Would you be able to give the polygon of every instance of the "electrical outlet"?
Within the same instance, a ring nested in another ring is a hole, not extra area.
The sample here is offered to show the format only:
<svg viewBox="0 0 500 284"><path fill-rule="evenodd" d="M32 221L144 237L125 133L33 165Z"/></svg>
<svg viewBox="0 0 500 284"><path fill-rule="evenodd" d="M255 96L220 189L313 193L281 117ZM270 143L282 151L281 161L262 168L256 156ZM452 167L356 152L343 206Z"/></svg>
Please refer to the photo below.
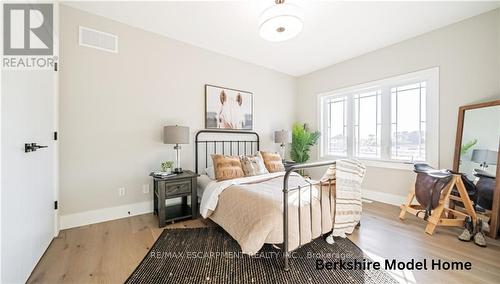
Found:
<svg viewBox="0 0 500 284"><path fill-rule="evenodd" d="M122 187L118 189L118 195L121 196L125 196L125 189L126 188Z"/></svg>
<svg viewBox="0 0 500 284"><path fill-rule="evenodd" d="M148 194L149 192L149 184L143 184L142 188L142 192L145 194Z"/></svg>

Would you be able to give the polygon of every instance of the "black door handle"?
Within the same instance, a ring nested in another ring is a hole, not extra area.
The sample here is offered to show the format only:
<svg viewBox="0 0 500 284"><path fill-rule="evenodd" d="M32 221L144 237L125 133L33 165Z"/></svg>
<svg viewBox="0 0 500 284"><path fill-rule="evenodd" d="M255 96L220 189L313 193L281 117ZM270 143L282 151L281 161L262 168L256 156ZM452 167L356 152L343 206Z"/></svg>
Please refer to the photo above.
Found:
<svg viewBox="0 0 500 284"><path fill-rule="evenodd" d="M43 148L47 148L48 146L37 145L36 143L25 143L25 151L26 153L31 152L33 152L37 150L38 149Z"/></svg>

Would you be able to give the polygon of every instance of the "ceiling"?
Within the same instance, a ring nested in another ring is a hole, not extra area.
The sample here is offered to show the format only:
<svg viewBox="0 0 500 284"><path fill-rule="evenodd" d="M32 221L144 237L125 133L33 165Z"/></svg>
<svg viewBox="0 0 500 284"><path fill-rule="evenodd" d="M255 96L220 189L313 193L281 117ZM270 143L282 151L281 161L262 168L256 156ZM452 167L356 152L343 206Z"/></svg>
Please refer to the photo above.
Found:
<svg viewBox="0 0 500 284"><path fill-rule="evenodd" d="M277 43L268 42L259 37L258 18L262 11L273 4L274 0L237 0L233 1L207 1L129 2L64 2L67 5L153 32L206 49L294 76L300 76L328 66L407 39L488 11L500 6L500 2L350 2L302 0L290 0L286 2L299 2L304 11L304 28L297 37L288 41Z"/></svg>

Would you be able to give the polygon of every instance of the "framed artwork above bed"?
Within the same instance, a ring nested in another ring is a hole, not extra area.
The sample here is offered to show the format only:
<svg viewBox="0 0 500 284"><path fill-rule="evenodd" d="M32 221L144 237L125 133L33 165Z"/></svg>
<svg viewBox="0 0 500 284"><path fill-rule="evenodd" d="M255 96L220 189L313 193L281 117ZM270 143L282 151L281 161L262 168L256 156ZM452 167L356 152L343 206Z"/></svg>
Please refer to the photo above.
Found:
<svg viewBox="0 0 500 284"><path fill-rule="evenodd" d="M253 130L253 94L250 92L211 85L206 84L205 87L205 129L249 130Z"/></svg>

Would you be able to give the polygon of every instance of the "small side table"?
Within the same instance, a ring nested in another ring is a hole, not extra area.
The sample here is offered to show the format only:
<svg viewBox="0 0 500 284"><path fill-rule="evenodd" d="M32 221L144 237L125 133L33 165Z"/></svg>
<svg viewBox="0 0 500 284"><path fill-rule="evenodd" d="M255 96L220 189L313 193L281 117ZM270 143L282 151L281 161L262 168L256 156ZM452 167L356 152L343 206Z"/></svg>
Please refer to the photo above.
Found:
<svg viewBox="0 0 500 284"><path fill-rule="evenodd" d="M159 223L159 227L164 227L166 223L188 218L196 219L198 215L197 190L197 177L200 175L188 170L184 170L184 172L175 176L166 178L161 178L153 177L154 187L154 191L153 195L154 201L154 214L158 216ZM166 206L166 201L173 198L177 198L179 197L183 198L181 204ZM188 204L187 199L189 195L191 198L191 204Z"/></svg>

